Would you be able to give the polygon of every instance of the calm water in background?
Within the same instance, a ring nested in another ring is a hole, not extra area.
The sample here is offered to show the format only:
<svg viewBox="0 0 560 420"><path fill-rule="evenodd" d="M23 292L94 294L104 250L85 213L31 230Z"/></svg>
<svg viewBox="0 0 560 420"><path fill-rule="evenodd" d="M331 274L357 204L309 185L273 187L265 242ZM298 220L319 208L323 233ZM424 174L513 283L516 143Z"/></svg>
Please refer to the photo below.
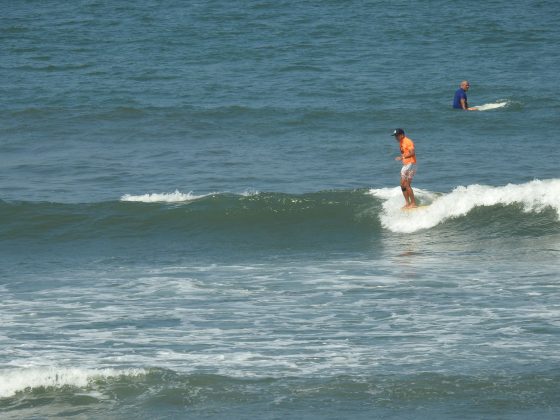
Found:
<svg viewBox="0 0 560 420"><path fill-rule="evenodd" d="M90 418L508 418L558 418L560 384L560 181L557 152L560 104L555 94L560 55L559 5L553 2L391 2L371 1L325 2L144 1L122 4L100 1L56 2L5 2L0 18L2 111L0 115L0 413L7 418L83 417ZM401 126L416 143L420 167L414 183L419 200L431 207L411 213L400 212L403 201L398 182L397 146L390 132ZM470 79L470 105L505 103L503 107L481 113L451 111L453 93L462 79Z"/></svg>

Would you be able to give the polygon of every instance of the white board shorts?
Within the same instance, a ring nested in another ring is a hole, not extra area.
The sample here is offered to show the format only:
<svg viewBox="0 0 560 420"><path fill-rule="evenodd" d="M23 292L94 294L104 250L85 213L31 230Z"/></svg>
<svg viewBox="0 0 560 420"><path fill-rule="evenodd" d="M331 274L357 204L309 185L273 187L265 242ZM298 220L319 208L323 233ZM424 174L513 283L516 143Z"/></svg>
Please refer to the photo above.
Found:
<svg viewBox="0 0 560 420"><path fill-rule="evenodd" d="M411 163L409 164L403 165L401 171L401 178L410 182L413 178L416 172L417 166L416 164Z"/></svg>

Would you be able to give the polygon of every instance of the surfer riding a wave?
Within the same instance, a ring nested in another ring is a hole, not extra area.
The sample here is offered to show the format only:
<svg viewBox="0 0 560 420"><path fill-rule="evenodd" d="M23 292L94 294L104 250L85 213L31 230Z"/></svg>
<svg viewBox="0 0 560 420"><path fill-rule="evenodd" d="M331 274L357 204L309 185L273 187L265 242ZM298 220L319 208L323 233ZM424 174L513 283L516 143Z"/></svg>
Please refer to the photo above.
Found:
<svg viewBox="0 0 560 420"><path fill-rule="evenodd" d="M405 205L403 209L413 208L417 207L413 191L411 187L411 183L416 171L416 159L414 143L410 138L406 137L404 130L400 128L396 128L392 134L399 143L401 155L396 157L395 160L401 160L402 164L400 185L405 199Z"/></svg>

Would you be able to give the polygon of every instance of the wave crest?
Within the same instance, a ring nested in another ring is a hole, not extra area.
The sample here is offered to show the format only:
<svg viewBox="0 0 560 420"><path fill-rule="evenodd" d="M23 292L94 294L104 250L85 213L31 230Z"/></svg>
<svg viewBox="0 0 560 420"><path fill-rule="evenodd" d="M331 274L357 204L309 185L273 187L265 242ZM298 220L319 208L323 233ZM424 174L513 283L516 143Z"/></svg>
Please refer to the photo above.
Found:
<svg viewBox="0 0 560 420"><path fill-rule="evenodd" d="M141 202L148 203L165 202L169 203L180 202L192 201L208 196L215 194L215 193L208 194L204 195L195 195L191 192L185 194L177 190L173 191L175 192L169 193L150 193L139 195L134 195L126 194L121 197L119 201L128 202Z"/></svg>
<svg viewBox="0 0 560 420"><path fill-rule="evenodd" d="M146 374L145 369L114 369L110 368L104 369L62 368L48 367L50 368L29 368L11 369L0 371L0 398L10 397L19 392L39 388L60 388L66 386L72 386L82 388L86 387L94 380L114 377L129 376L133 377Z"/></svg>
<svg viewBox="0 0 560 420"><path fill-rule="evenodd" d="M382 226L394 232L409 233L424 229L429 229L449 219L464 216L476 207L487 206L520 204L525 212L541 212L549 207L555 210L560 221L560 180L555 178L550 180L536 180L523 184L510 184L498 187L479 185L460 186L447 194L439 194L415 188L415 194L419 202L430 206L412 211L400 211L404 202L400 188L371 189L370 194L383 200L383 210L380 215Z"/></svg>

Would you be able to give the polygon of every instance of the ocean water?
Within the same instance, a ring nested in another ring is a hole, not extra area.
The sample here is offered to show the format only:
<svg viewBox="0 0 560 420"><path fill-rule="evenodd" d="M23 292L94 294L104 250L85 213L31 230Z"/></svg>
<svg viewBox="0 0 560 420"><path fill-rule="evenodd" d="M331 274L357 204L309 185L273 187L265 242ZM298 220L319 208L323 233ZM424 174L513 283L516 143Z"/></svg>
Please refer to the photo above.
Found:
<svg viewBox="0 0 560 420"><path fill-rule="evenodd" d="M8 419L82 418L133 419L201 418L310 419L515 419L560 417L560 101L555 93L560 57L559 2L530 0L453 2L435 1L161 1L111 2L102 0L50 1L4 1L0 18L0 297L0 417ZM419 170L412 185L422 209L402 212L397 145L390 133L400 126L416 143ZM452 111L452 96L462 79L470 80L469 102L483 112Z"/></svg>

